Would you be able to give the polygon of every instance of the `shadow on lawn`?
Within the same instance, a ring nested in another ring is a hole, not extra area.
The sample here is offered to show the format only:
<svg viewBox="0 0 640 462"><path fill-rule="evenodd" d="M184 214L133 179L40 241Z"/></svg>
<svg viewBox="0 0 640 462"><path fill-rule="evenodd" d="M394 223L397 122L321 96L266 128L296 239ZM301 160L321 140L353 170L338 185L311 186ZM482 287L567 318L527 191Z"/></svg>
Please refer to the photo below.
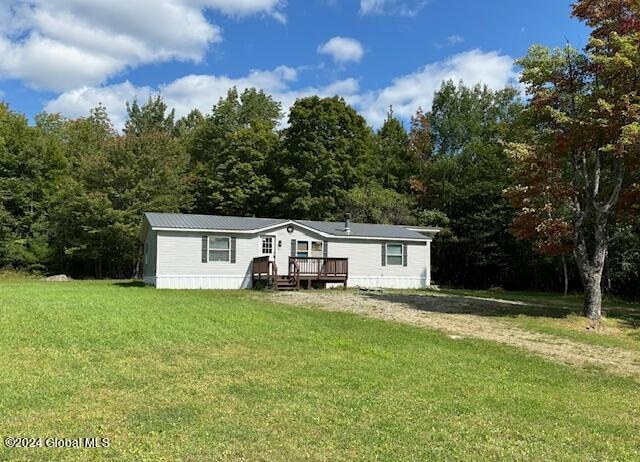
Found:
<svg viewBox="0 0 640 462"><path fill-rule="evenodd" d="M142 281L124 281L120 282L116 282L112 284L119 287L128 288L141 288L146 287L146 284Z"/></svg>
<svg viewBox="0 0 640 462"><path fill-rule="evenodd" d="M492 316L501 317L510 316L515 317L520 315L555 318L563 318L572 314L581 315L581 307L574 304L553 303L546 301L539 304L525 301L514 301L510 300L448 295L440 295L402 294L396 293L380 294L367 293L366 296L376 300L406 304L418 310L430 312L462 314L470 314L482 316ZM631 305L627 307L623 306L609 307L602 309L605 316L618 319L628 327L635 328L640 327L640 307Z"/></svg>

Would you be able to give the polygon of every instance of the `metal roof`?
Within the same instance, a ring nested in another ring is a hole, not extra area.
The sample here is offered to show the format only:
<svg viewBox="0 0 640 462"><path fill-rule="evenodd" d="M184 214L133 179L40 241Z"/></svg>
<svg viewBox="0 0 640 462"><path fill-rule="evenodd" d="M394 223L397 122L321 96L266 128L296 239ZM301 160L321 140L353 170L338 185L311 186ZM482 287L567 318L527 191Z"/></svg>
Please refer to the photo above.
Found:
<svg viewBox="0 0 640 462"><path fill-rule="evenodd" d="M146 212L145 216L151 228L180 229L238 231L248 231L257 230L292 222L319 232L338 237L365 237L397 239L426 239L425 235L407 226L382 224L350 223L350 233L345 232L345 222L333 222L302 220L293 220L270 218L237 217L225 216Z"/></svg>
<svg viewBox="0 0 640 462"><path fill-rule="evenodd" d="M205 230L215 229L218 230L231 230L246 231L265 228L270 226L288 222L289 220L282 219L262 218L254 218L208 215L199 215L171 213L164 213L146 212L145 215L151 227L156 228L192 229Z"/></svg>
<svg viewBox="0 0 640 462"><path fill-rule="evenodd" d="M424 235L418 232L407 229L407 227L399 225L377 224L356 223L350 222L350 233L345 232L345 222L330 222L302 220L294 220L305 226L312 228L321 232L337 236L394 238L399 239L425 239Z"/></svg>

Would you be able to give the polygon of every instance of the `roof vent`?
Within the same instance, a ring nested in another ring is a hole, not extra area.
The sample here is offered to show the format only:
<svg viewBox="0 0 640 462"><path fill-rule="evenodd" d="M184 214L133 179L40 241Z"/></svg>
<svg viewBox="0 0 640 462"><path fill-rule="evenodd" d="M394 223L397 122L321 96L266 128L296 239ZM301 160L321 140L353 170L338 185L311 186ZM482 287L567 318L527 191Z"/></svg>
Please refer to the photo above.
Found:
<svg viewBox="0 0 640 462"><path fill-rule="evenodd" d="M349 213L345 213L344 218L344 231L346 234L350 234L351 230L350 223L351 218L351 214Z"/></svg>

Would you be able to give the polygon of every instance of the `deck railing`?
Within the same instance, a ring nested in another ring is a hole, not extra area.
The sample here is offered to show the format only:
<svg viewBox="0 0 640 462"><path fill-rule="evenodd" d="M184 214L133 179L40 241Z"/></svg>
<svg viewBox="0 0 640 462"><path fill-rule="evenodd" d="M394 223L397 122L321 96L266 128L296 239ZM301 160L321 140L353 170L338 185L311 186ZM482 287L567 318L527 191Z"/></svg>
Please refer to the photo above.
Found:
<svg viewBox="0 0 640 462"><path fill-rule="evenodd" d="M289 275L295 270L300 276L315 276L320 279L325 278L329 278L348 277L348 258L332 258L310 257L289 257Z"/></svg>
<svg viewBox="0 0 640 462"><path fill-rule="evenodd" d="M253 282L260 281L266 281L268 287L272 287L276 288L283 284L288 280L288 284L293 283L294 287L299 289L301 285L301 278L306 281L307 287L311 287L312 281L318 281L323 284L333 282L344 283L346 288L346 282L348 278L348 258L340 258L302 257L289 257L287 275L278 276L278 269L276 263L267 256L262 257L253 258L251 271Z"/></svg>
<svg viewBox="0 0 640 462"><path fill-rule="evenodd" d="M276 263L270 259L268 255L264 257L257 257L253 259L252 266L252 275L254 279L264 279L269 280L277 277L278 271Z"/></svg>

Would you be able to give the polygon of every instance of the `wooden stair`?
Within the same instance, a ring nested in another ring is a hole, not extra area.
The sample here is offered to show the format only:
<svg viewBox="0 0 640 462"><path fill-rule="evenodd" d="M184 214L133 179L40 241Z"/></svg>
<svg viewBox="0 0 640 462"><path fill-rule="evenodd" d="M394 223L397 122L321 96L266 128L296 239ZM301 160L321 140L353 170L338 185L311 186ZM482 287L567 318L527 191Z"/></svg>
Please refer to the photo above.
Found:
<svg viewBox="0 0 640 462"><path fill-rule="evenodd" d="M295 276L282 276L278 275L275 279L273 288L277 290L297 290L298 288Z"/></svg>

